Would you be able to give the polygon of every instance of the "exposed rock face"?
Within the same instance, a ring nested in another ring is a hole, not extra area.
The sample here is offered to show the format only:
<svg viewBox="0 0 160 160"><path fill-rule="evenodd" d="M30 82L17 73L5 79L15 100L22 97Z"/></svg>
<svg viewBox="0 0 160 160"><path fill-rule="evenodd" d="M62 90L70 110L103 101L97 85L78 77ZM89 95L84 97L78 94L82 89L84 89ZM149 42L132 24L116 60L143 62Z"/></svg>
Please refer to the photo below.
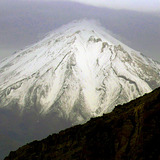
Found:
<svg viewBox="0 0 160 160"><path fill-rule="evenodd" d="M160 158L160 116L160 88L151 93L144 96L122 106L117 106L112 113L106 114L101 117L91 119L90 121L83 125L79 125L66 130L62 131L58 134L54 134L41 141L35 141L20 148L16 152L11 152L9 156L4 160L21 160L19 159L28 160L49 160L53 159L60 160L64 159L67 160L107 160L159 160Z"/></svg>

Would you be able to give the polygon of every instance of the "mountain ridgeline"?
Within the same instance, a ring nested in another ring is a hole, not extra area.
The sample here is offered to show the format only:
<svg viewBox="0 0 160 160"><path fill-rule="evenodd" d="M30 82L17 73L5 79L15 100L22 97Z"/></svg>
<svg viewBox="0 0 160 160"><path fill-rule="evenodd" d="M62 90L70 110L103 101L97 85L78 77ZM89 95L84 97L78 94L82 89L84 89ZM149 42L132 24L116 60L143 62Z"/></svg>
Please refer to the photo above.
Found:
<svg viewBox="0 0 160 160"><path fill-rule="evenodd" d="M53 159L60 160L64 159L67 160L120 160L159 160L160 158L160 116L160 87L151 93L145 95L124 105L120 105L115 108L112 113L105 114L101 117L93 118L85 124L76 126L62 131L58 134L54 134L49 136L45 139L40 141L35 141L24 146L20 148L16 151L10 153L8 157L5 158L5 160L21 160L19 159L28 160L49 160Z"/></svg>
<svg viewBox="0 0 160 160"><path fill-rule="evenodd" d="M84 20L80 21L76 21L57 30L49 35L41 41L26 49L21 51L6 59L0 63L0 108L14 109L16 105L23 114L30 109L38 114L45 115L52 113L71 122L73 124L83 123L91 117L99 116L112 111L114 106L128 102L151 91L160 85L160 64L144 56L140 53L135 51L112 37L101 26L97 24Z"/></svg>
<svg viewBox="0 0 160 160"><path fill-rule="evenodd" d="M0 149L0 158L8 154L10 150L15 150L17 147L35 139L41 139L52 133L56 133L63 129L70 127L77 124L81 124L87 122L90 118L100 116L113 110L115 106L128 102L147 93L160 86L160 64L157 62L132 49L109 35L105 29L95 22L86 20L75 21L56 30L37 43L22 50L5 59L0 62L0 131L0 142L2 147Z"/></svg>

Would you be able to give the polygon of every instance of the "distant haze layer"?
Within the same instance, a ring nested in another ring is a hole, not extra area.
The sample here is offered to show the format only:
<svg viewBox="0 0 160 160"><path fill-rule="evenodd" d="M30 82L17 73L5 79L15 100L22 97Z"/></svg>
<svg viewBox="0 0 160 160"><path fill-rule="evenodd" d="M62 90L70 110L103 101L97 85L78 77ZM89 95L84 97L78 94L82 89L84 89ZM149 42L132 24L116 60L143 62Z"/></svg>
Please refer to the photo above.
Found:
<svg viewBox="0 0 160 160"><path fill-rule="evenodd" d="M125 10L119 10L111 9L107 8L96 7L108 1L103 1L97 4L96 1L92 1L94 6L90 6L91 1L84 2L82 1L77 1L83 3L88 3L89 5L82 4L74 2L60 1L49 0L45 2L41 0L32 0L28 1L24 0L22 1L18 0L13 1L9 0L2 0L0 4L0 60L18 50L22 49L27 46L32 44L43 38L48 32L54 30L60 26L70 22L73 20L77 20L85 18L90 19L95 19L101 22L103 26L107 29L109 33L134 49L144 53L143 54L152 58L160 62L160 24L160 17L158 12L154 12L150 13ZM158 4L158 1L152 1L151 9L156 4ZM142 2L137 2L137 6L140 6ZM143 5L146 9L149 3ZM158 9L160 5L156 5ZM156 8L155 6L155 11L158 11ZM105 7L109 4L106 3Z"/></svg>
<svg viewBox="0 0 160 160"><path fill-rule="evenodd" d="M50 2L51 2L55 1L53 2L63 1L78 2L80 3L89 5L99 7L104 7L116 9L123 9L139 11L148 12L159 12L160 10L160 0L155 0L149 1L148 0L146 4L146 0L140 0L142 1L136 0L132 1L126 0L116 0L112 1L108 0L99 0L101 1L95 0L44 0ZM28 1L34 2L35 1L41 2L45 2L42 0L31 0ZM23 0L23 1L27 1L29 0ZM14 0L17 1L19 0Z"/></svg>

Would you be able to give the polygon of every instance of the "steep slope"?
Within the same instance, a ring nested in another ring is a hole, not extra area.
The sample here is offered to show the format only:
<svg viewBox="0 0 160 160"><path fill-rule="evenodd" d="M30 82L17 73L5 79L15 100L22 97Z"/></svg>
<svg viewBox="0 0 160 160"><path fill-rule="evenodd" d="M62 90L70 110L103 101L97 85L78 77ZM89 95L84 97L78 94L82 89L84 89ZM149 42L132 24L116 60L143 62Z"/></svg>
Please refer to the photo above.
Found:
<svg viewBox="0 0 160 160"><path fill-rule="evenodd" d="M4 160L17 160L21 159L26 160L44 160L53 159L60 160L64 159L69 160L69 159L76 160L115 160L155 160L160 160L160 154L159 152L160 148L160 127L160 87L153 92L135 100L122 106L118 106L114 109L112 113L106 114L101 117L91 119L90 121L83 125L79 125L66 130L62 131L58 134L54 134L41 141L35 141L20 148L16 152L11 152L9 156Z"/></svg>
<svg viewBox="0 0 160 160"><path fill-rule="evenodd" d="M84 20L82 21L74 22L61 28L48 36L44 39L36 44L28 48L17 53L11 57L6 59L0 63L0 107L13 109L15 105L23 112L25 110L32 110L41 114L45 115L51 112L57 114L58 117L64 118L70 121L74 124L81 123L92 117L98 116L111 111L115 105L122 104L138 97L152 90L160 85L160 65L152 60L133 50L123 44L107 34L103 28L96 24Z"/></svg>

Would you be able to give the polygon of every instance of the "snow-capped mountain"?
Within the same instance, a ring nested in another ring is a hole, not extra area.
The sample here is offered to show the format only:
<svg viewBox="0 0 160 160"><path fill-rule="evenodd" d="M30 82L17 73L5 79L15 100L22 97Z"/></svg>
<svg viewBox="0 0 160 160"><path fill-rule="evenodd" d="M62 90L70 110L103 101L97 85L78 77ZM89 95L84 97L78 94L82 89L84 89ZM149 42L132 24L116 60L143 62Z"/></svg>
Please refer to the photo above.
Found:
<svg viewBox="0 0 160 160"><path fill-rule="evenodd" d="M62 27L47 36L41 41L7 58L0 62L0 108L10 109L14 109L15 106L19 108L23 114L26 110L31 110L35 111L44 117L51 112L59 116L58 117L66 119L70 121L74 124L83 122L92 117L98 116L113 110L114 106L118 104L122 104L138 97L152 90L160 85L160 64L144 56L140 53L133 50L109 35L99 24L85 20L80 21L75 21L72 23Z"/></svg>

